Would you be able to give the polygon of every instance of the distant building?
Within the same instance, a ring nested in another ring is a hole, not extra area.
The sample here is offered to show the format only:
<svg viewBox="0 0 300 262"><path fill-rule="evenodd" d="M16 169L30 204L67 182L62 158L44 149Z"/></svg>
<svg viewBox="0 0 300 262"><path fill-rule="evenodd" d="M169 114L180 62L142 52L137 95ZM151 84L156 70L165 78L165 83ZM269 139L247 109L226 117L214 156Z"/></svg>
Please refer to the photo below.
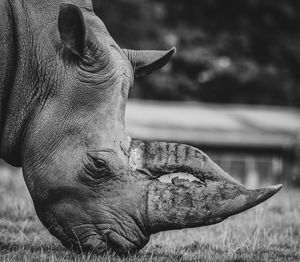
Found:
<svg viewBox="0 0 300 262"><path fill-rule="evenodd" d="M155 140L186 143L197 147L205 152L225 170L242 182L250 186L255 186L272 182L294 183L300 185L300 110L296 110L277 107L248 106L240 105L219 105L195 103L184 103L141 101L131 100L127 105L126 123L129 134L135 137L147 140ZM6 166L3 161L0 161L0 185L6 185L9 177L15 174L19 174L21 170Z"/></svg>
<svg viewBox="0 0 300 262"><path fill-rule="evenodd" d="M300 183L300 110L277 107L234 105L221 105L194 103L153 102L131 100L128 105L126 119L128 131L132 136L148 140L174 141L190 144L199 148L205 152L224 169L244 183L253 186L260 184L269 183L274 181Z"/></svg>

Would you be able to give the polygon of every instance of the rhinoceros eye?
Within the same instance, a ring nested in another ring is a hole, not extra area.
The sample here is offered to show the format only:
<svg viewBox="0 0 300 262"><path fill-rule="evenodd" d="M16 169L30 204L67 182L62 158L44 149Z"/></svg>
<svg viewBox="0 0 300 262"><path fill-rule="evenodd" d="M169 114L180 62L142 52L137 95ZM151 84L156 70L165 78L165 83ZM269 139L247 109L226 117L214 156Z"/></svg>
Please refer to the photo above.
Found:
<svg viewBox="0 0 300 262"><path fill-rule="evenodd" d="M87 157L88 158L86 162L85 160L84 166L85 172L91 177L95 179L99 179L105 177L110 176L112 172L108 166L106 161L100 158L97 158L88 154Z"/></svg>

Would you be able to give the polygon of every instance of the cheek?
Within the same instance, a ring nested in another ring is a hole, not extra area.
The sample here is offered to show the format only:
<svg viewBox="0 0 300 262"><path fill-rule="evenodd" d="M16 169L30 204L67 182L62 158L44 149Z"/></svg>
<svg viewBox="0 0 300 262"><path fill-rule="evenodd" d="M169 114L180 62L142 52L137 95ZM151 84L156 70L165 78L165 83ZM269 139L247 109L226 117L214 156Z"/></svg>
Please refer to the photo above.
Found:
<svg viewBox="0 0 300 262"><path fill-rule="evenodd" d="M41 220L47 228L57 225L63 227L67 232L65 233L71 233L72 227L85 223L88 223L89 217L86 212L85 207L91 204L91 202L95 202L95 194L83 185L76 188L67 186L58 188L54 191L49 191L47 201L43 201L42 203L36 203L35 207L38 214Z"/></svg>

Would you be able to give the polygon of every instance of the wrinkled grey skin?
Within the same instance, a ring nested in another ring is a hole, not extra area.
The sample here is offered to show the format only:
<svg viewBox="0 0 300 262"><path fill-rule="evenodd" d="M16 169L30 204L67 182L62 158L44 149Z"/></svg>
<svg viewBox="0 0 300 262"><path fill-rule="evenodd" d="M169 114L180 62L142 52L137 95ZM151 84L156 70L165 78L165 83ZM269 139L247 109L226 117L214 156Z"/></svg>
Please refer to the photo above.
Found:
<svg viewBox="0 0 300 262"><path fill-rule="evenodd" d="M100 253L110 250L123 254L141 249L148 241L151 234L163 230L200 226L217 223L232 215L247 209L265 200L277 192L281 186L276 186L264 189L248 190L223 171L199 150L187 145L158 142L146 142L130 138L126 133L124 121L125 108L129 89L133 84L134 76L146 75L166 64L175 53L174 48L167 52L122 50L109 34L101 20L94 14L90 0L53 1L31 0L1 0L0 5L1 19L0 30L0 140L0 153L2 158L12 165L22 167L25 180L40 220L65 246L76 250ZM158 178L163 175L178 172L191 173L197 181L175 178L169 183L162 183Z"/></svg>

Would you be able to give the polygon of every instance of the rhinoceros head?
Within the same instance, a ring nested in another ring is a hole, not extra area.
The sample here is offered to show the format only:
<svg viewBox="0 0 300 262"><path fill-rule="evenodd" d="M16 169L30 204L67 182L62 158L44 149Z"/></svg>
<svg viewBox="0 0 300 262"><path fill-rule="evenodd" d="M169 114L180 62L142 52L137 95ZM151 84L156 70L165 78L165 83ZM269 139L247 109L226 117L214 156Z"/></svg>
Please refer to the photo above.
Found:
<svg viewBox="0 0 300 262"><path fill-rule="evenodd" d="M248 190L228 175L202 152L196 148L183 144L143 141L129 137L126 133L124 118L128 92L134 81L134 76L143 76L165 65L175 53L175 48L168 51L137 51L121 49L109 34L102 21L90 10L70 4L61 4L56 28L58 39L48 44L56 47L50 63L55 64L54 76L47 76L42 80L48 84L50 91L46 99L34 113L26 134L27 139L24 148L24 174L26 182L33 199L38 216L46 227L67 247L83 251L101 252L112 250L122 254L139 250L147 243L151 234L159 231L209 225L219 222L232 215L247 209L267 199L279 190L280 186L262 189ZM44 68L48 67L47 60L41 63ZM184 177L176 173L185 173L190 174Z"/></svg>

